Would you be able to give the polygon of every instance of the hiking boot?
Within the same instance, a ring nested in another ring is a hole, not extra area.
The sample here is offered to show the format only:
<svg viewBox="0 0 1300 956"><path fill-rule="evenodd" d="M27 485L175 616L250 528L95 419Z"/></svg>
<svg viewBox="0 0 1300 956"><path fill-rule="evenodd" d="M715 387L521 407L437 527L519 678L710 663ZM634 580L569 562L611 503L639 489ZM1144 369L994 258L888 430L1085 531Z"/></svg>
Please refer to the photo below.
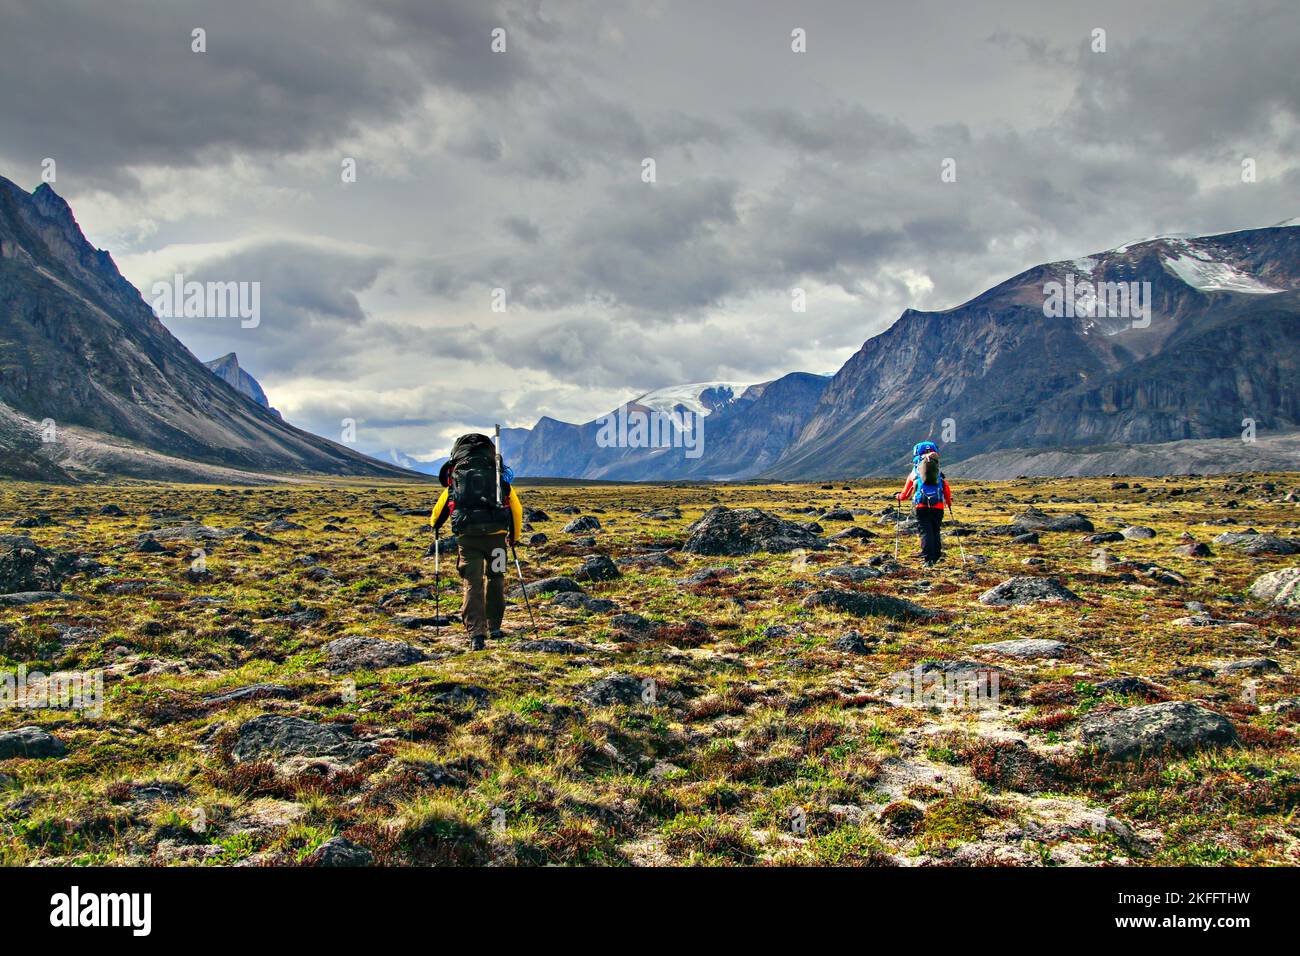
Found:
<svg viewBox="0 0 1300 956"><path fill-rule="evenodd" d="M486 645L484 635L472 635L470 641L470 651L478 651L485 650Z"/></svg>
<svg viewBox="0 0 1300 956"><path fill-rule="evenodd" d="M502 628L496 628L491 631L489 635L492 640L501 640L505 638L506 634Z"/></svg>

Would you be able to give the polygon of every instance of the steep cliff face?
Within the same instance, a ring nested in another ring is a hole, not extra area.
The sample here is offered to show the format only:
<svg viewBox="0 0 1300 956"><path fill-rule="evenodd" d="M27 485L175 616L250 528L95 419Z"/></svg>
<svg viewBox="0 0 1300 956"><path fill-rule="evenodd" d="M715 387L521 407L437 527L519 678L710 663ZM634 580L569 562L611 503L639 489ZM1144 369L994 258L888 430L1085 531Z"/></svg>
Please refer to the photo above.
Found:
<svg viewBox="0 0 1300 956"><path fill-rule="evenodd" d="M68 205L45 184L30 194L0 177L0 402L6 407L12 440L0 433L0 473L18 475L36 468L55 469L67 474L149 474L150 464L162 460L252 472L399 475L406 473L286 424L256 402L225 386L164 327L133 286L121 276L108 253L93 248L83 236ZM54 423L53 442L39 427L44 420Z"/></svg>
<svg viewBox="0 0 1300 956"><path fill-rule="evenodd" d="M270 406L269 400L259 381L240 366L236 353L231 352L219 358L205 362L204 365L217 376L245 396L250 398L278 419L282 417L278 411Z"/></svg>
<svg viewBox="0 0 1300 956"><path fill-rule="evenodd" d="M1260 428L1280 433L1300 427L1300 390L1296 386L1300 348L1300 230L1278 227L1200 238L1166 238L1144 241L1081 259L1036 267L947 312L906 311L890 329L866 342L833 378L797 439L765 474L779 479L882 474L902 466L915 440L944 437L945 425L956 441L944 444L946 462L1006 449L1076 448L1111 443L1144 444L1238 437L1247 417ZM1046 289L1085 288L1084 283L1134 284L1149 313L1112 315L1081 300L1061 314L1045 314Z"/></svg>

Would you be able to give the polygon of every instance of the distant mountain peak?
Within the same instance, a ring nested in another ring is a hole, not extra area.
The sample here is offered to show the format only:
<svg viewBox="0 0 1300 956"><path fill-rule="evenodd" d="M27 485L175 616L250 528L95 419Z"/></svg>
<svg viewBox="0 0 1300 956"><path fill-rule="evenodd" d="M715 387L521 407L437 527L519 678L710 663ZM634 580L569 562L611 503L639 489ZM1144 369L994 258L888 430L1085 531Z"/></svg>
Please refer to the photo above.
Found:
<svg viewBox="0 0 1300 956"><path fill-rule="evenodd" d="M241 367L236 352L229 352L219 358L202 363L213 373L241 393L272 413L277 418L281 418L280 413L269 406L269 399L259 382L250 374Z"/></svg>

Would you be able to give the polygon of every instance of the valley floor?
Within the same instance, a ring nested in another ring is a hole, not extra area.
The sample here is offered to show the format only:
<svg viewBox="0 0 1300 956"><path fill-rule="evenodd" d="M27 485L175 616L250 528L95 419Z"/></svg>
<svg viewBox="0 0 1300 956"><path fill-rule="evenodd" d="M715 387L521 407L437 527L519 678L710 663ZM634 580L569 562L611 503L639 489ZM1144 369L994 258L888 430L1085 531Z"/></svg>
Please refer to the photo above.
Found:
<svg viewBox="0 0 1300 956"><path fill-rule="evenodd" d="M365 862L378 864L1269 865L1300 863L1297 651L1300 608L1262 603L1247 592L1260 574L1300 564L1296 555L1252 551L1214 537L1251 528L1297 544L1297 474L1146 479L1070 479L972 483L955 488L964 537L945 534L945 562L925 570L904 535L896 564L889 501L898 484L521 486L545 542L519 549L527 581L574 576L594 553L614 559L620 576L532 597L541 640L534 640L523 601L511 599L504 638L473 654L458 626L436 626L429 487L0 486L0 535L27 536L45 556L0 537L0 583L57 569L64 579L0 602L0 674L15 677L0 713L0 864L265 865ZM834 538L827 549L723 558L682 552L688 526L716 504L820 523L822 538L856 527L870 535ZM1081 738L1153 703L1191 701L1205 720L1227 719L1233 740L1208 732L1178 753L1153 746L1179 742L1156 722L1144 753L1111 760ZM997 679L983 707L900 695L898 674L940 675L954 661ZM55 671L103 677L102 713L20 707L50 690L40 676ZM994 533L1034 506L1052 517L1079 514L1101 534L1140 525L1155 535L1092 543L1084 530L1039 530L1037 544ZM1080 600L997 607L980 596L1016 575L1055 579ZM444 554L440 610L455 615L459 584ZM934 616L886 602L863 611L842 593L902 598ZM1210 547L1207 558L1178 552L1185 531ZM599 530L563 531L580 514L597 518Z"/></svg>

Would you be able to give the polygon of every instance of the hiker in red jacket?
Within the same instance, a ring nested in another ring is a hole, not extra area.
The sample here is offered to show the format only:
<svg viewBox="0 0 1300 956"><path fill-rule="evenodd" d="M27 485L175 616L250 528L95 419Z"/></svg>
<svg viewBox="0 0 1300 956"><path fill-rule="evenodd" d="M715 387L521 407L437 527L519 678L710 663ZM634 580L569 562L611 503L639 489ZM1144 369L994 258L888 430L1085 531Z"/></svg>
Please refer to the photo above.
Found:
<svg viewBox="0 0 1300 956"><path fill-rule="evenodd" d="M943 520L945 507L951 507L952 500L950 487L939 468L939 456L937 450L923 452L911 473L903 490L896 497L900 502L910 497L914 504L914 513L919 525L923 560L927 566L932 566L941 558L942 550L940 527Z"/></svg>

